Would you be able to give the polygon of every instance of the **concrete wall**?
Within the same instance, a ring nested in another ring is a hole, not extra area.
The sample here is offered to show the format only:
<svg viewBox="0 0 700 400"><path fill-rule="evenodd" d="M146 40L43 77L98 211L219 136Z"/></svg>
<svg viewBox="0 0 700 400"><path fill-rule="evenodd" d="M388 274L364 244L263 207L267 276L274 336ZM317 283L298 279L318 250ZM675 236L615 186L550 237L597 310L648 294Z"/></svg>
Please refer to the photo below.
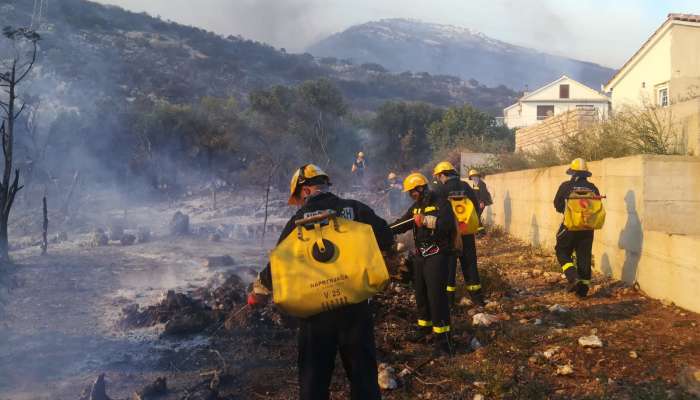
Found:
<svg viewBox="0 0 700 400"><path fill-rule="evenodd" d="M655 298L671 300L680 306L700 313L700 201L700 158L677 156L634 156L620 159L610 159L589 163L593 175L591 179L607 197L605 204L607 215L605 227L596 232L593 250L595 269L605 274L630 283L637 281L644 292ZM495 204L486 210L486 221L503 227L511 234L535 245L553 249L557 230L563 217L554 211L552 202L558 186L567 179L566 166L545 169L527 170L488 176L486 180Z"/></svg>

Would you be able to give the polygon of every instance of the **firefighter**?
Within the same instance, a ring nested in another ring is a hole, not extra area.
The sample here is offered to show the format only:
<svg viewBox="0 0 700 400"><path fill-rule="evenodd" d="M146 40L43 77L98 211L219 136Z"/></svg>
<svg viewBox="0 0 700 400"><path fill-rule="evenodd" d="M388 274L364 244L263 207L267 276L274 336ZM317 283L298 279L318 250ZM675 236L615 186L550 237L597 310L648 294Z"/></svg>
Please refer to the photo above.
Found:
<svg viewBox="0 0 700 400"><path fill-rule="evenodd" d="M562 222L557 234L555 250L558 261L568 281L568 290L581 298L586 297L590 286L591 272L592 246L594 235L593 230L569 231ZM553 202L556 211L563 214L566 207L566 202L573 191L588 190L593 191L597 196L601 195L598 188L586 179L591 176L584 159L578 158L572 161L567 173L571 178L560 185ZM574 261L573 255L574 251L576 256Z"/></svg>
<svg viewBox="0 0 700 400"><path fill-rule="evenodd" d="M402 194L402 185L398 177L395 172L390 172L387 177L386 194L387 192L388 207L389 215L394 216L398 215L402 212L405 207Z"/></svg>
<svg viewBox="0 0 700 400"><path fill-rule="evenodd" d="M468 175L469 180L472 182L472 187L476 194L478 201L478 207L477 211L480 217L486 207L493 204L492 198L486 184L478 170L474 169L470 169Z"/></svg>
<svg viewBox="0 0 700 400"><path fill-rule="evenodd" d="M453 252L449 258L449 281L446 287L451 304L453 303L456 290L456 270L457 260L459 259L463 275L467 290L473 302L478 305L484 305L482 290L477 264L476 242L474 234L462 235L462 249L460 253ZM450 162L444 161L437 164L434 169L433 174L440 183L436 186L436 190L443 198L447 199L452 196L459 197L467 197L478 210L479 205L479 201L472 187L467 183L461 180L458 173L453 165Z"/></svg>
<svg viewBox="0 0 700 400"><path fill-rule="evenodd" d="M408 193L414 202L404 215L392 224L392 230L396 235L413 229L416 252L413 258L414 284L418 315L417 328L413 335L410 335L409 340L418 342L426 339L431 332L435 334L435 347L434 352L436 356L453 353L450 332L450 318L449 305L445 289L448 279L448 258L452 250L455 228L455 219L448 201L429 190L427 178L419 173L412 173L403 181L403 192Z"/></svg>
<svg viewBox="0 0 700 400"><path fill-rule="evenodd" d="M352 166L351 171L354 175L356 183L359 187L364 185L364 175L366 166L365 155L361 150L357 155L357 156Z"/></svg>
<svg viewBox="0 0 700 400"><path fill-rule="evenodd" d="M298 338L298 365L300 392L300 399L329 399L329 388L335 364L336 353L339 352L347 376L351 383L351 399L380 399L380 392L377 381L376 350L373 329L373 319L368 302L364 301L300 319ZM316 214L320 211L333 210L341 217L371 225L380 250L389 252L393 243L393 235L385 220L377 216L370 207L358 201L340 198L329 191L330 181L328 175L316 165L308 164L301 167L294 175L291 182L289 204L301 207L283 228L278 244L295 230L295 221ZM265 304L273 290L271 268L269 263L254 283L253 290L248 299L250 306Z"/></svg>

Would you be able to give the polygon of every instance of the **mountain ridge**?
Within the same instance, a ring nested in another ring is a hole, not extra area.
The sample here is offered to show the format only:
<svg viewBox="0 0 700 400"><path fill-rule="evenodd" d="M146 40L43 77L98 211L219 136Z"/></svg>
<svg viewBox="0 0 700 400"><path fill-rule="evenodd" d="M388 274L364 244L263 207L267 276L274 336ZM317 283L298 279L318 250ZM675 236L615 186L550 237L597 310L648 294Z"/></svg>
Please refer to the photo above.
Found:
<svg viewBox="0 0 700 400"><path fill-rule="evenodd" d="M425 71L432 74L454 75L464 79L474 79L489 86L504 85L517 90L533 89L566 75L596 89L613 74L614 70L594 63L552 54L492 38L481 32L464 27L426 22L415 19L389 18L356 25L329 36L308 47L307 52L320 57L333 57L360 62L381 64L393 72L410 71Z"/></svg>

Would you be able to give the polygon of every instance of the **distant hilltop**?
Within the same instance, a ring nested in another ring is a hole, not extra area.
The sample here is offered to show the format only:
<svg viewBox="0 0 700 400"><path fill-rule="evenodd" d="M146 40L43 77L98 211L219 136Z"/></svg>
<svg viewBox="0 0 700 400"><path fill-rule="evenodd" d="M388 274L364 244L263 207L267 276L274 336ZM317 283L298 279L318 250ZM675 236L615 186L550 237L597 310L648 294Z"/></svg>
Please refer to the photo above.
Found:
<svg viewBox="0 0 700 400"><path fill-rule="evenodd" d="M493 39L482 33L463 27L430 23L412 19L384 19L350 27L342 32L334 34L309 47L307 51L315 56L348 59L358 63L377 63L394 72L413 71L457 76L463 79L474 79L488 86L504 85L516 90L522 90L527 85L532 90L565 74L593 88L597 89L614 74L615 70L592 63L554 55Z"/></svg>

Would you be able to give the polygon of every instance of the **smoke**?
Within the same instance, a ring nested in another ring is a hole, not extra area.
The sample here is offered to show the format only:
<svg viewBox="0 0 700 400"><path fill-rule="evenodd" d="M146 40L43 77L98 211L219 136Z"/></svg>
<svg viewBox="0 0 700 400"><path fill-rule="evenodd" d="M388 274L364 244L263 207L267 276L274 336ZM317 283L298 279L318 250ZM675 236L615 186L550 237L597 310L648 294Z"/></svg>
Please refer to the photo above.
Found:
<svg viewBox="0 0 700 400"><path fill-rule="evenodd" d="M226 35L240 35L246 38L263 42L295 52L301 52L308 44L331 32L327 24L328 2L321 0L214 0L198 1L198 7L193 7L191 0L176 0L143 2L139 0L101 0L102 3L118 5L131 10L148 12L152 15L200 27Z"/></svg>

